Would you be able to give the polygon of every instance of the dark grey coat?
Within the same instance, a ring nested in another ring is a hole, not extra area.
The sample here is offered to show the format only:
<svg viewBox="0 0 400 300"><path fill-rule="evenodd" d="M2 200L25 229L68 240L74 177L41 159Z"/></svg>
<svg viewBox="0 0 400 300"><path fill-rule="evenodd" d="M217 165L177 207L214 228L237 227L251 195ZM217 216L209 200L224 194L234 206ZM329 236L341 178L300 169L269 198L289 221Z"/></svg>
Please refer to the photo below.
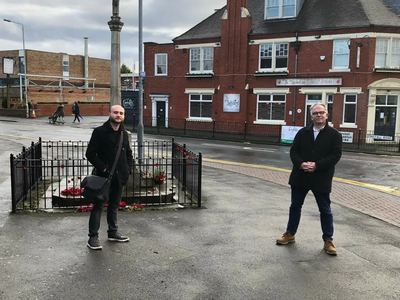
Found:
<svg viewBox="0 0 400 300"><path fill-rule="evenodd" d="M313 124L310 125L301 129L296 135L290 151L290 156L293 164L293 168L290 176L289 183L291 186L298 187L325 193L331 193L332 183L335 170L335 166L341 158L342 152L342 136L338 131L327 124L319 133L315 141L314 142ZM300 167L303 162L316 162L316 171L313 173L304 172Z"/></svg>
<svg viewBox="0 0 400 300"><path fill-rule="evenodd" d="M96 175L100 176L107 177L112 168L117 152L118 147L117 138L119 138L121 129L123 132L123 141L121 153L118 161L114 175L118 178L118 185L121 186L125 185L129 178L131 171L133 160L132 152L129 141L128 134L125 130L123 124L120 125L118 132L115 132L111 126L110 119L101 126L94 129L86 152L86 156L89 161L96 169ZM108 171L103 172L104 168Z"/></svg>

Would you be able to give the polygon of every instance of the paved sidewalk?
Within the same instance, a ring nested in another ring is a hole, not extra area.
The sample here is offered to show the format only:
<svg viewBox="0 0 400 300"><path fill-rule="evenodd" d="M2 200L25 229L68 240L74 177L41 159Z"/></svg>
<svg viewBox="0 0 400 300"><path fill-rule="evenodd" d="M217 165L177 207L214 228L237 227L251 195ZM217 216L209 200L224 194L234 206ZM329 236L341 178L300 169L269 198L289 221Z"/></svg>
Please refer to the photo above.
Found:
<svg viewBox="0 0 400 300"><path fill-rule="evenodd" d="M107 217L103 215L100 232L103 251L92 251L86 247L89 213L42 213L10 215L0 229L0 300L69 300L73 299L154 300L319 300L400 299L400 247L398 210L399 196L356 185L335 181L332 195L335 223L335 245L340 253L335 258L323 252L318 208L309 194L302 210L302 219L295 243L285 246L277 246L275 242L285 229L290 201L290 190L287 183L289 173L272 168L225 162L218 162L203 158L203 209L153 210L119 213L120 232L131 237L130 243L111 243L106 241ZM69 127L81 127L89 135L92 127L104 121L105 117L85 118L86 123L51 127L52 136ZM24 132L24 138L32 132ZM12 143L8 147L20 147Z"/></svg>
<svg viewBox="0 0 400 300"><path fill-rule="evenodd" d="M331 201L333 202L385 221L393 225L400 227L400 193L392 194L379 191L373 189L345 183L334 180L331 195ZM237 173L262 179L288 187L289 176L289 172L270 170L275 168L266 169L261 166L258 168L253 166L228 162L217 162L204 158L203 161L204 166L216 168L231 171Z"/></svg>
<svg viewBox="0 0 400 300"><path fill-rule="evenodd" d="M323 252L318 208L309 194L302 211L302 219L295 243L285 246L277 246L275 241L283 232L287 222L290 192L288 187L261 179L206 166L203 170L203 209L163 210L147 210L139 212L121 212L119 218L120 232L131 237L130 243L111 243L106 241L106 219L103 215L100 231L100 239L103 246L103 251L93 251L86 247L89 213L11 215L0 233L0 300L72 300L100 299L107 300L266 300L272 299L293 300L363 300L400 299L400 251L399 228L345 207L333 204L335 223L335 245L340 253L335 258Z"/></svg>
<svg viewBox="0 0 400 300"><path fill-rule="evenodd" d="M349 181L343 182L338 180L334 180L331 196L332 203L336 203L374 217L385 221L393 225L400 227L400 191L385 192L367 187L368 185L361 186L354 184ZM270 167L249 165L245 164L226 161L219 161L203 158L203 162L204 166L225 170L245 175L262 179L288 187L289 169L287 172ZM107 120L107 116L85 116L81 123L76 123L72 124L73 116L69 117L67 115L65 124L48 124L57 128L66 127L92 129L100 125ZM47 117L42 117L30 119L17 119L10 117L0 117L0 119L9 122L27 123L40 124L47 123ZM384 156L378 156L369 159L384 162L391 162L393 158Z"/></svg>

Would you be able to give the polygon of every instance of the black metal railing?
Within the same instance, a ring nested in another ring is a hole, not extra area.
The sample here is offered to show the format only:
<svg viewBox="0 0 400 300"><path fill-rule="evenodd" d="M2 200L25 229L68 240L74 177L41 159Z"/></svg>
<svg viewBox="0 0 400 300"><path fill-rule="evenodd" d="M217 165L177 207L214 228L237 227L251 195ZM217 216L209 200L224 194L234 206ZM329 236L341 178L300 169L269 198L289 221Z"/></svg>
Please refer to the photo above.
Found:
<svg viewBox="0 0 400 300"><path fill-rule="evenodd" d="M175 162L172 164L173 168L172 172L173 176L183 183L181 186L182 190L194 196L197 201L199 207L201 207L201 185L202 163L202 156L200 152L198 155L187 149L186 144L181 145L177 143L173 139L172 155Z"/></svg>
<svg viewBox="0 0 400 300"><path fill-rule="evenodd" d="M88 142L76 141L40 141L36 143L32 143L31 147L22 151L18 156L11 155L10 161L12 189L12 212L14 213L19 210L42 210L64 208L72 208L83 205L89 205L91 202L81 196L80 184L84 177L92 173L93 167L85 157ZM141 145L144 158L139 159L138 143L133 143L134 164L132 174L124 190L122 201L127 205L152 205L156 206L172 204L201 207L201 154L197 155L184 148L189 157L184 157L181 152L177 153L175 149L183 146L173 141L146 141Z"/></svg>
<svg viewBox="0 0 400 300"><path fill-rule="evenodd" d="M400 134L383 134L385 133L377 134L374 130L366 131L359 129L352 130L341 130L341 132L351 133L353 138L348 141L343 140L343 150L357 151L369 153L396 154L396 155L400 154Z"/></svg>
<svg viewBox="0 0 400 300"><path fill-rule="evenodd" d="M15 212L17 205L26 199L28 192L32 190L42 176L42 171L40 158L41 156L41 139L36 143L32 142L30 147L27 148L23 147L21 153L15 156L12 153L10 156L10 172L11 178L12 200L12 212Z"/></svg>
<svg viewBox="0 0 400 300"><path fill-rule="evenodd" d="M282 126L280 125L252 124L235 122L224 122L212 120L206 122L202 121L190 121L186 119L166 119L164 123L168 126L159 126L160 122L158 122L157 118L150 118L148 117L143 119L144 128L146 133L151 134L157 134L175 136L182 136L202 138L207 138L236 141L251 141L272 144L280 144Z"/></svg>

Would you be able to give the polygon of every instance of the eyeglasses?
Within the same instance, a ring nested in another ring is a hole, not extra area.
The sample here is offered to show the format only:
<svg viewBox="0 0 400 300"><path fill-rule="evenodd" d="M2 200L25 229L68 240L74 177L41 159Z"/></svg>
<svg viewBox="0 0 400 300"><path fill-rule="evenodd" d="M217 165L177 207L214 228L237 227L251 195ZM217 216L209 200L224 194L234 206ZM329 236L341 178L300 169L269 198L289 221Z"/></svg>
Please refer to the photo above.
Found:
<svg viewBox="0 0 400 300"><path fill-rule="evenodd" d="M323 111L319 111L317 112L313 112L312 115L315 116L319 115L323 115L327 112Z"/></svg>

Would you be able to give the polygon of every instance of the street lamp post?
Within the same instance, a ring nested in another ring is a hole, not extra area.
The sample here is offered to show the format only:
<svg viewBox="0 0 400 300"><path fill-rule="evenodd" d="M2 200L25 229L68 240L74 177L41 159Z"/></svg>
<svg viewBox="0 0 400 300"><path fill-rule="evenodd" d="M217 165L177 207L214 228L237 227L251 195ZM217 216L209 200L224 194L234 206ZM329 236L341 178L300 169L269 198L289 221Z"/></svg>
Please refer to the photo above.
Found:
<svg viewBox="0 0 400 300"><path fill-rule="evenodd" d="M28 97L27 95L28 91L27 71L27 61L25 45L24 29L24 25L21 23L9 20L10 19L2 19L6 22L14 23L20 25L21 25L22 31L23 46L24 64L24 73L25 89L24 93L26 108L26 118L29 118L29 114Z"/></svg>
<svg viewBox="0 0 400 300"><path fill-rule="evenodd" d="M143 24L142 18L143 14L143 4L142 0L139 0L139 37L139 43L138 47L139 57L139 121L137 130L138 148L139 161L143 160L143 148L142 150L144 134L143 115L143 71L142 73L143 67L143 57L142 50L143 44L142 40Z"/></svg>

